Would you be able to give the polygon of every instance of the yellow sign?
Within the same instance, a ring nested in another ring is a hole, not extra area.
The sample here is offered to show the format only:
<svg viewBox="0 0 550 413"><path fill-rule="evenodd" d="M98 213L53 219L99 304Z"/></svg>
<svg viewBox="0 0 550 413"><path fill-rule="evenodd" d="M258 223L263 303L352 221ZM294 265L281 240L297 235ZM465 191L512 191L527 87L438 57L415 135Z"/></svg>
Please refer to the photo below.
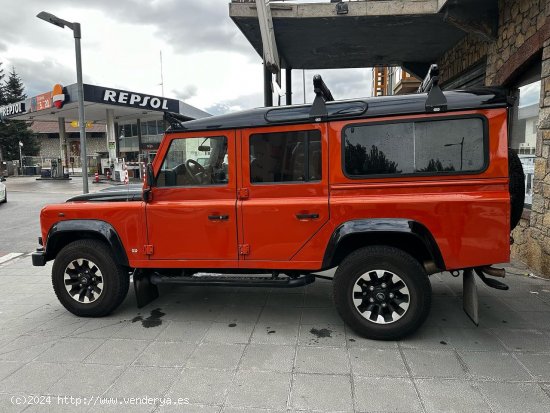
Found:
<svg viewBox="0 0 550 413"><path fill-rule="evenodd" d="M73 120L75 121L71 121L70 125L74 128L78 128L79 126L79 121ZM86 121L85 126L85 128L89 128L93 127L94 122L92 121Z"/></svg>

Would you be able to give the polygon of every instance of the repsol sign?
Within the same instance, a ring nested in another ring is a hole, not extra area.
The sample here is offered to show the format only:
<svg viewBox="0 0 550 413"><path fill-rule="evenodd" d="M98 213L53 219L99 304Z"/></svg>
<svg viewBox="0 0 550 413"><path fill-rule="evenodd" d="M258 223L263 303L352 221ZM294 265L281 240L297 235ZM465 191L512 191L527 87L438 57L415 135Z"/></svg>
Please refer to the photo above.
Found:
<svg viewBox="0 0 550 413"><path fill-rule="evenodd" d="M0 107L0 117L6 117L19 114L25 113L25 103L23 102L16 102L18 103L14 103L3 106Z"/></svg>
<svg viewBox="0 0 550 413"><path fill-rule="evenodd" d="M128 92L109 89L105 89L103 96L103 101L106 103L115 103L134 107L145 108L156 110L169 110L168 103L169 99L132 92Z"/></svg>
<svg viewBox="0 0 550 413"><path fill-rule="evenodd" d="M109 105L122 106L135 109L141 111L166 111L179 113L179 102L178 100L124 90L99 86L84 84L84 101ZM76 97L76 89L71 91Z"/></svg>

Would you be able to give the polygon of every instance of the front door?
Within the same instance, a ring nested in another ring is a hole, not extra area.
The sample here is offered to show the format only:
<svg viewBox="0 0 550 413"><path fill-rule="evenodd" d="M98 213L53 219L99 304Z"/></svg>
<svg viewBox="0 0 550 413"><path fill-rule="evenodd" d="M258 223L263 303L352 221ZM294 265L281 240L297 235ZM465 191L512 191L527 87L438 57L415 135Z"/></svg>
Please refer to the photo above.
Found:
<svg viewBox="0 0 550 413"><path fill-rule="evenodd" d="M241 184L239 205L242 216L243 227L241 241L245 248L240 250L242 259L249 261L289 261L329 219L328 196L328 142L326 132L326 125L309 124L281 127L259 128L242 131L241 150Z"/></svg>
<svg viewBox="0 0 550 413"><path fill-rule="evenodd" d="M190 133L167 135L171 140L164 142L155 163L155 182L152 189L151 199L146 206L147 226L150 258L156 260L208 260L210 267L219 261L220 266L229 265L227 261L237 262L236 167L235 132L225 132L190 134Z"/></svg>

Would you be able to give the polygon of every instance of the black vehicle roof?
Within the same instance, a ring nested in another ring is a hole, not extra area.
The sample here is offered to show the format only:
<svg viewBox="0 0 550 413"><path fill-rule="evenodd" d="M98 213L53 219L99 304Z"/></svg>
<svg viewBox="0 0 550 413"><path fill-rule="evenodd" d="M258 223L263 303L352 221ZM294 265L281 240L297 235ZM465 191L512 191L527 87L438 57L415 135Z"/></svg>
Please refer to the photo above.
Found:
<svg viewBox="0 0 550 413"><path fill-rule="evenodd" d="M271 126L282 124L290 124L311 123L320 119L312 119L309 115L312 105L299 105L257 108L249 110L183 122L168 129L166 133L180 132L248 128ZM324 117L323 121L371 118L376 117L426 113L426 105L427 93L416 93L418 94L397 95L326 102L328 116ZM484 109L510 106L510 101L504 88L481 88L476 89L445 91L444 95L447 101L447 112L462 110ZM366 109L359 113L360 106Z"/></svg>

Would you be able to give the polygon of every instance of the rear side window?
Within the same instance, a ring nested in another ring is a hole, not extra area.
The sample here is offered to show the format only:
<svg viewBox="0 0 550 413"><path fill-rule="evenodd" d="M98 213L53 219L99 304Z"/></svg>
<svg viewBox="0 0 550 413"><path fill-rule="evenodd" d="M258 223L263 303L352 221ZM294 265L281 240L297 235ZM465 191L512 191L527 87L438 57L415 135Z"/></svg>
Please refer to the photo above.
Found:
<svg viewBox="0 0 550 413"><path fill-rule="evenodd" d="M317 129L307 131L293 131L273 133L256 134L250 135L250 177L251 183L305 182L321 180L322 176L321 134Z"/></svg>
<svg viewBox="0 0 550 413"><path fill-rule="evenodd" d="M487 140L483 118L479 117L436 120L424 120L373 124L349 125L343 130L344 172L349 177L362 177L374 175L453 174L480 172L485 169L487 156Z"/></svg>

